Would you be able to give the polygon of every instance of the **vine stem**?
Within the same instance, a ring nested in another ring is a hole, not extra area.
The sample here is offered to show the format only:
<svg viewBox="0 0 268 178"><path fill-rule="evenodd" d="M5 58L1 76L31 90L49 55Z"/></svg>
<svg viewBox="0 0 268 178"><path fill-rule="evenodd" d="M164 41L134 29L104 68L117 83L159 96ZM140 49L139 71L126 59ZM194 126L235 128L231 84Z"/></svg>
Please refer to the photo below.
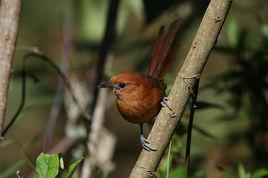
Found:
<svg viewBox="0 0 268 178"><path fill-rule="evenodd" d="M186 176L186 178L189 178L190 176L190 154L191 146L192 130L193 126L194 114L195 113L197 97L198 93L199 83L200 79L197 79L196 83L195 83L192 95L192 99L190 113L188 125L187 134L186 152L185 157Z"/></svg>

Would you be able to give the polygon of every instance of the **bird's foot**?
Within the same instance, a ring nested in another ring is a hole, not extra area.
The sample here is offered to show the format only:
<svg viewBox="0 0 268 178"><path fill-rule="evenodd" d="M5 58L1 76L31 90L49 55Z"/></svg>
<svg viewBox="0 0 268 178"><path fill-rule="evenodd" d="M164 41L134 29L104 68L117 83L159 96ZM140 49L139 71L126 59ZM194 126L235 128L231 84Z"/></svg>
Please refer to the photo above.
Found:
<svg viewBox="0 0 268 178"><path fill-rule="evenodd" d="M176 117L176 114L173 110L169 105L168 102L168 98L166 97L164 97L161 102L161 104L163 107L167 107L172 113L172 115L171 113L172 117Z"/></svg>
<svg viewBox="0 0 268 178"><path fill-rule="evenodd" d="M151 151L156 151L156 149L151 148L150 145L149 141L146 139L145 138L143 135L141 135L140 140L141 144L143 148L144 150L145 148L145 150L150 152Z"/></svg>

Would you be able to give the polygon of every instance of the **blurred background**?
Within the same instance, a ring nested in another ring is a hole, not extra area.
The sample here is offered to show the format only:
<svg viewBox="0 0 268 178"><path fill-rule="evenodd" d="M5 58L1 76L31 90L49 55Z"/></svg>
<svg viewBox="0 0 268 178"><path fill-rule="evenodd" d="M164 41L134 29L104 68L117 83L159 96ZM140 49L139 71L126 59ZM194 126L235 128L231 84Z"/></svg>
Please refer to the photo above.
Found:
<svg viewBox="0 0 268 178"><path fill-rule="evenodd" d="M65 161L69 162L86 155L88 149L86 143L97 145L90 151L94 158L94 177L104 177L119 178L128 176L138 157L141 150L139 139L139 127L122 119L117 110L112 92L96 92L96 83L106 80L113 75L123 71L135 71L145 74L151 55L153 45L161 25L168 25L178 17L181 22L179 36L181 47L176 61L165 78L168 93L179 69L189 49L209 1L203 0L134 0L36 0L24 0L21 18L8 100L6 125L20 104L22 83L21 74L22 58L32 47L37 47L62 69L70 82L75 95L82 108L92 115L97 102L96 93L104 97L105 114L99 123L101 128L95 140L86 137L95 130L83 117L77 104L71 98L70 91L64 87L64 83L50 66L35 57L27 61L26 103L23 110L5 138L0 143L0 177L17 177L16 173L18 169L23 177L33 177L32 164L40 153L61 152ZM228 177L253 178L264 177L268 171L268 104L267 100L268 78L268 1L262 0L234 1L215 48L210 56L202 76L198 98L201 104L195 114L191 152L191 177L223 178ZM189 112L187 108L167 150L156 173L156 177L183 177L186 137ZM86 161L78 168L74 177L78 177L85 171ZM153 124L153 121L146 126L146 135Z"/></svg>

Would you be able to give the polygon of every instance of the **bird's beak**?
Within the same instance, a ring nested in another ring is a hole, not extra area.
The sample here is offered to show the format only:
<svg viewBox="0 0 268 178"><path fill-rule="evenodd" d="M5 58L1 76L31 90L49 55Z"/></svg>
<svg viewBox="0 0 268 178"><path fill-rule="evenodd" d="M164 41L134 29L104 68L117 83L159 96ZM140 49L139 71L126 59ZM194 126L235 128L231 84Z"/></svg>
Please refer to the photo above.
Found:
<svg viewBox="0 0 268 178"><path fill-rule="evenodd" d="M102 88L114 88L113 84L112 84L108 82L101 84L97 87Z"/></svg>

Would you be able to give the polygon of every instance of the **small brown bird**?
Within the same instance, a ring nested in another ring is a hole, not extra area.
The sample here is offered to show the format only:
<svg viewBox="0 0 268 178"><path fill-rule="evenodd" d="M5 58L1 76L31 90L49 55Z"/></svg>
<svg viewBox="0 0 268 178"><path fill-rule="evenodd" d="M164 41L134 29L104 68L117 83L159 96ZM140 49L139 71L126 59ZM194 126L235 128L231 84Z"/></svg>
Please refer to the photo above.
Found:
<svg viewBox="0 0 268 178"><path fill-rule="evenodd" d="M141 143L143 148L148 151L154 151L154 149L150 148L149 142L144 138L143 133L143 123L147 122L152 118L160 112L161 106L165 105L165 101L164 101L166 85L163 80L165 74L176 58L177 51L179 46L175 39L178 29L178 21L174 21L170 26L170 27L166 34L164 32L164 27L162 26L159 31L159 35L154 47L149 69L147 76L142 75L134 72L124 72L117 75L113 77L107 82L99 86L103 88L112 88L117 98L116 101L117 107L119 111L123 118L132 123L140 124L141 132Z"/></svg>

